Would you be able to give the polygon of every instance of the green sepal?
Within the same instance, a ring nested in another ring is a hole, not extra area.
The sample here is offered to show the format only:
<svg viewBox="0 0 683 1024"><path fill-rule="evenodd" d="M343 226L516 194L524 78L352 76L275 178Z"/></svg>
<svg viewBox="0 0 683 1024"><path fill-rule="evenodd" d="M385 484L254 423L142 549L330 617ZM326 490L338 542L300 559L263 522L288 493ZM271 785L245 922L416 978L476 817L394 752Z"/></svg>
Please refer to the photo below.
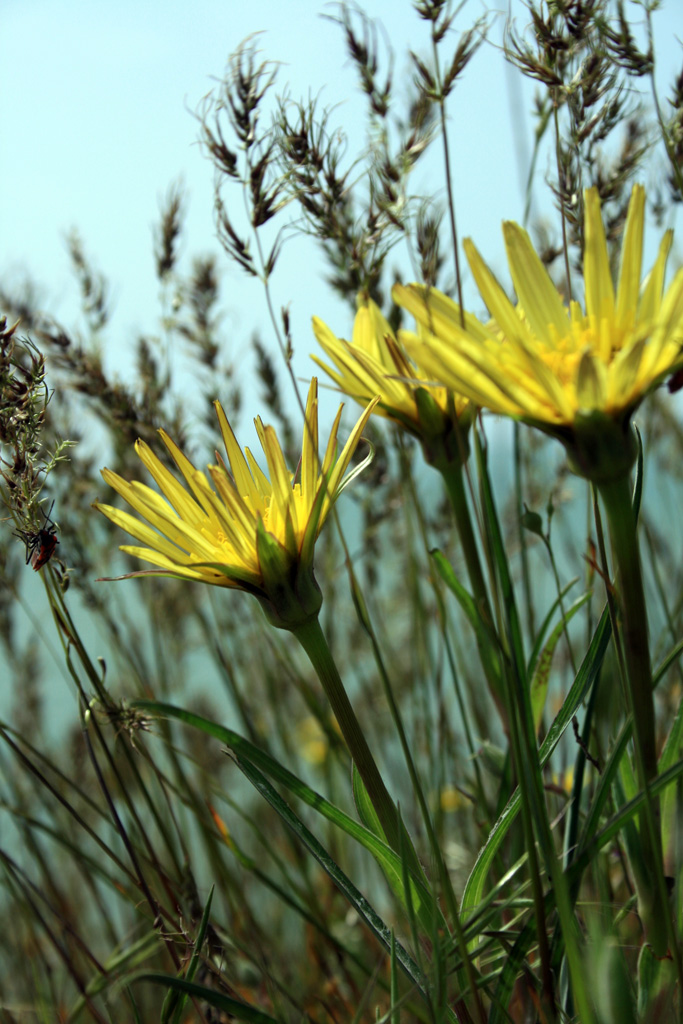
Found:
<svg viewBox="0 0 683 1024"><path fill-rule="evenodd" d="M430 437L435 437L445 434L448 428L448 418L429 390L423 387L417 387L414 392L414 397L420 424L424 434Z"/></svg>
<svg viewBox="0 0 683 1024"><path fill-rule="evenodd" d="M633 467L638 454L638 442L628 414L617 418L599 410L587 412L577 412L571 429L557 432L566 449L570 468L576 474L598 485L625 478Z"/></svg>
<svg viewBox="0 0 683 1024"><path fill-rule="evenodd" d="M421 428L420 436L425 460L442 473L455 464L461 466L466 462L470 453L468 435L472 420L472 416L468 409L459 417L455 410L453 396L449 394L449 414L445 413L428 390L419 386L414 392L414 396Z"/></svg>
<svg viewBox="0 0 683 1024"><path fill-rule="evenodd" d="M302 563L297 559L293 559L285 547L271 534L267 531L260 516L257 522L256 546L263 583L263 592L257 596L268 621L277 628L293 630L317 616L322 604L322 594L315 579L312 565Z"/></svg>

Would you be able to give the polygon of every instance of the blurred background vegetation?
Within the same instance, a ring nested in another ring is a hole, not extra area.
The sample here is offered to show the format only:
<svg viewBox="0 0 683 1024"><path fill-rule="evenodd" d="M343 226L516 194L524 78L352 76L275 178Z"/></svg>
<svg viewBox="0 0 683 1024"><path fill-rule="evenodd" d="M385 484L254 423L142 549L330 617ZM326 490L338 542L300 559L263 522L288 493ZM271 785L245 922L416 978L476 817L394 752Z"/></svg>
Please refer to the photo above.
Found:
<svg viewBox="0 0 683 1024"><path fill-rule="evenodd" d="M301 426L293 399L314 344L301 308L349 338L358 292L375 298L395 327L401 314L389 299L393 281L416 278L454 294L460 205L451 165L468 160L469 137L448 111L456 88L478 109L467 80L496 18L425 1L410 10L420 47L391 59L392 26L377 27L357 7L335 7L331 15L346 50L345 75L365 103L365 139L348 146L344 110L287 90L288 70L268 62L268 41L248 40L233 53L222 78L195 111L198 140L215 174L213 204L220 255L194 254L184 231L189 198L181 184L167 189L154 233L156 324L132 340L112 316L114 288L75 230L67 241L79 314L68 323L42 302L42 282L0 284L3 543L0 549L0 635L4 672L0 754L0 850L1 871L0 1014L6 1021L228 1020L229 1004L166 1001L159 985L134 972L191 973L196 983L283 1021L385 1019L446 1020L454 1010L452 946L432 973L428 1000L396 977L394 960L326 873L244 778L221 742L183 724L147 717L130 703L141 697L171 702L235 731L355 818L346 751L312 672L288 637L267 629L260 609L243 595L158 579L115 584L97 581L132 569L115 528L91 511L92 500L113 501L98 473L104 464L129 480L140 475L133 441L142 437L164 458L155 433L162 426L199 467L214 459L216 398L248 437L245 408L273 423L295 467ZM419 809L380 681L376 651L351 597L349 562L360 582L455 893L460 894L505 800L506 740L482 680L474 638L429 556L437 547L460 573L461 556L439 479L422 461L418 444L389 422L370 421L374 463L350 489L316 549L316 573L324 594L322 622L342 675L424 859L430 857ZM527 145L532 156L525 193L528 226L554 279L561 284L566 270L558 210L568 225L567 258L580 271L583 189L597 184L615 254L633 181L647 183L651 225L670 226L682 197L683 71L657 80L652 25L665 35L673 4L560 1L531 3L508 28L496 59L533 86ZM558 593L579 576L567 600L595 591L567 632L577 650L586 648L603 605L587 489L567 472L564 454L537 434L485 419L481 425L530 650ZM655 665L680 638L683 580L679 518L683 434L676 395L655 394L638 416L647 461L641 530ZM598 987L633 965L639 941L623 851L616 840L586 883L584 927L604 936L593 966ZM427 971L429 956L368 852L301 802L295 811ZM527 889L514 870L498 920L482 922L481 988L490 1001L524 919ZM545 771L547 800L560 848L580 741L570 728ZM610 653L606 654L589 757L601 766L623 719ZM260 330L230 328L225 283L228 266L259 288ZM535 1020L537 1011L532 948L499 1019ZM555 652L541 738L575 678L564 639ZM672 667L657 685L661 732L665 736L681 702L681 670ZM45 569L33 573L24 541L45 529L48 511L60 542ZM497 858L498 882L524 852L518 836L510 835ZM485 191L476 200L497 220L517 214ZM497 125L483 126L491 161L514 162L497 144ZM310 277L326 281L313 308L306 301ZM600 775L589 766L584 783L589 804ZM470 498L481 523L479 485L473 469ZM124 372L110 356L132 351ZM428 159L429 173L418 191L413 183ZM297 331L292 330L289 301L297 303ZM615 935L624 959L610 960ZM396 67L411 68L397 89ZM322 400L333 415L339 396ZM201 919L213 886L210 917Z"/></svg>

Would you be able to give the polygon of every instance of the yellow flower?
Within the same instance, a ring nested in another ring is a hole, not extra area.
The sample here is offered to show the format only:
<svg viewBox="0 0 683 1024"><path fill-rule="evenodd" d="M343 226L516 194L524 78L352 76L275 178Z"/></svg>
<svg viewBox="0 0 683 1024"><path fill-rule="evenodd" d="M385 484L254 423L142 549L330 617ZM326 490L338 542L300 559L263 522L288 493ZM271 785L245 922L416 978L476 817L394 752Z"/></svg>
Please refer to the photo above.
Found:
<svg viewBox="0 0 683 1024"><path fill-rule="evenodd" d="M313 330L326 355L337 365L335 370L316 357L311 357L336 383L342 391L363 406L379 393L380 399L374 411L396 421L420 439L442 433L453 414L459 417L468 405L467 400L449 393L446 387L424 387L430 383L408 357L375 301L361 295L358 299L358 310L355 318L351 343L335 336L326 324L313 316Z"/></svg>
<svg viewBox="0 0 683 1024"><path fill-rule="evenodd" d="M274 429L257 418L254 424L267 461L270 481L247 448L242 453L220 403L215 403L229 466L219 457L219 465L208 467L209 478L194 467L163 430L159 432L185 482L181 484L142 440L135 443L137 452L162 494L142 483L127 481L108 469L101 470L105 481L121 495L138 516L98 502L95 507L145 546L125 545L120 549L158 567L154 570L133 572L128 576L163 575L245 590L272 605L286 617L288 599L311 604L311 596L300 593L307 581L318 592L312 577L313 546L332 504L347 481L342 480L375 403L371 400L337 458L337 435L342 407L336 416L322 464L318 454L318 409L317 380L313 377L308 394L300 468L296 475L288 470Z"/></svg>
<svg viewBox="0 0 683 1024"><path fill-rule="evenodd" d="M482 407L527 421L565 441L578 473L599 479L620 447L632 458L629 436L629 417L648 391L683 364L683 270L679 270L664 295L665 266L672 239L671 231L664 234L654 266L641 288L645 195L642 185L633 187L622 244L619 278L615 296L597 188L585 192L585 313L575 300L567 308L523 229L512 221L503 224L508 263L520 306L514 307L470 240L464 245L474 278L494 322L486 326L468 316L464 329L461 325L459 308L444 295L419 285L395 286L394 299L414 315L421 328L421 335L401 334L401 340L422 371L443 385L457 390ZM604 445L599 436L605 430L612 433Z"/></svg>

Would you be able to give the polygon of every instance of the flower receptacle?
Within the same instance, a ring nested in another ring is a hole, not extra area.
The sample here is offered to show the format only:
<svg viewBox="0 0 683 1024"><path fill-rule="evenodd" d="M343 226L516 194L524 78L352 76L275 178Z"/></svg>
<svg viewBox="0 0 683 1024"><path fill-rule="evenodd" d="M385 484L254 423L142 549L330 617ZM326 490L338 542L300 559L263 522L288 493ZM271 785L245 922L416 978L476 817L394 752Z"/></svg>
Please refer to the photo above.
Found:
<svg viewBox="0 0 683 1024"><path fill-rule="evenodd" d="M278 628L293 631L318 616L323 600L322 594L314 575L312 564L291 557L286 548L271 534L265 529L263 522L259 521L257 528L256 546L262 577L262 591L256 595L270 624Z"/></svg>
<svg viewBox="0 0 683 1024"><path fill-rule="evenodd" d="M578 412L571 427L547 432L552 433L562 441L567 452L569 466L572 472L597 485L610 483L627 477L636 461L638 449L635 431L630 421L630 413L615 417L598 409L588 412Z"/></svg>

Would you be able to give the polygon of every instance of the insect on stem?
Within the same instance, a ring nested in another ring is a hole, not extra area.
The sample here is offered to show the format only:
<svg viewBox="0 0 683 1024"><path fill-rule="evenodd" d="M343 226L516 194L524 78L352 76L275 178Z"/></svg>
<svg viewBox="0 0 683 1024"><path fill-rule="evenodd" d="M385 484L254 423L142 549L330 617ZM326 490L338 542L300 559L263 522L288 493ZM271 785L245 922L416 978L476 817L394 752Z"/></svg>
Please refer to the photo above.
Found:
<svg viewBox="0 0 683 1024"><path fill-rule="evenodd" d="M51 514L54 504L54 499L48 513L43 513L45 517L44 526L37 531L17 530L14 534L24 541L26 546L26 565L30 562L34 571L38 571L50 560L59 542L57 535L57 528L51 519Z"/></svg>

